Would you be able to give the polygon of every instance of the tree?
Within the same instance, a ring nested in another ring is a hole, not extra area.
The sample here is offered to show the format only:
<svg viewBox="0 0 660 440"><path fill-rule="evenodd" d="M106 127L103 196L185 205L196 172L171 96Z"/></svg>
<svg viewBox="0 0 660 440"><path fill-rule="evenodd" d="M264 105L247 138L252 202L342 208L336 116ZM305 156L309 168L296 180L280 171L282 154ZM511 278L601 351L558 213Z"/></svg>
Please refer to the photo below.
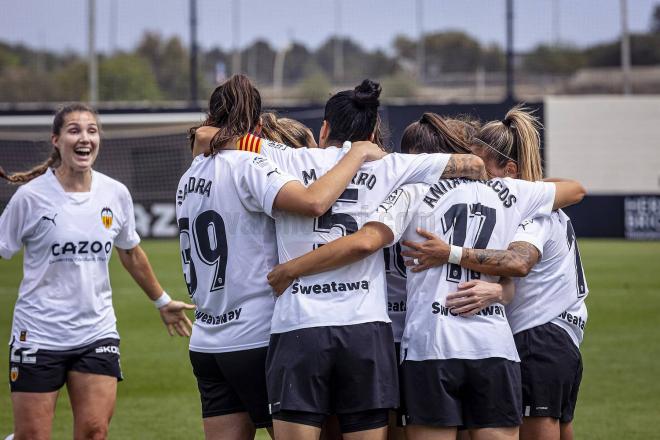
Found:
<svg viewBox="0 0 660 440"><path fill-rule="evenodd" d="M570 74L585 66L586 62L586 58L583 52L579 49L568 46L555 46L539 45L526 55L523 62L523 69L529 72L540 74L554 74L565 75Z"/></svg>
<svg viewBox="0 0 660 440"><path fill-rule="evenodd" d="M165 99L180 100L188 98L189 88L189 60L187 51L178 37L173 37L166 41L163 40L159 33L147 32L143 37L136 50L136 54L145 58L149 62L154 73L159 87Z"/></svg>
<svg viewBox="0 0 660 440"><path fill-rule="evenodd" d="M99 68L99 76L100 80L99 89L99 93L100 99L105 101L120 100L126 101L131 100L157 100L162 98L155 76L147 60L136 55L120 53L101 62Z"/></svg>

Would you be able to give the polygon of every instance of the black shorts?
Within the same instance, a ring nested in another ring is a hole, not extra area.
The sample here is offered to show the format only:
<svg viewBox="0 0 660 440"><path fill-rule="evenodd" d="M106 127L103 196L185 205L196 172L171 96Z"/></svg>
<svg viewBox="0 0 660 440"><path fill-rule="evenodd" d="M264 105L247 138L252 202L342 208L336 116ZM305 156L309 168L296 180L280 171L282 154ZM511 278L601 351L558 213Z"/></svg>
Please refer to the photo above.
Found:
<svg viewBox="0 0 660 440"><path fill-rule="evenodd" d="M391 325L382 321L344 326L331 326L307 328L271 335L266 369L270 407L273 414L283 410L325 414L345 414L358 413L370 410L397 408L399 399L397 369Z"/></svg>
<svg viewBox="0 0 660 440"><path fill-rule="evenodd" d="M550 323L526 330L514 335L515 343L521 359L521 370L523 403L522 412L523 416L542 417L551 417L557 419L562 423L568 423L573 419L583 368L581 354L566 331L557 325Z"/></svg>
<svg viewBox="0 0 660 440"><path fill-rule="evenodd" d="M33 349L26 347L17 348L13 341L10 345L9 380L11 392L36 392L41 393L57 391L66 383L68 371L112 376L122 381L122 375L120 363L119 339L109 338L96 341L90 344L70 350L51 350Z"/></svg>
<svg viewBox="0 0 660 440"><path fill-rule="evenodd" d="M399 388L400 402L399 407L394 410L396 423L397 427L405 427L405 408L403 384L402 376L402 372L400 360L400 356L401 342L395 342L395 352L397 363L397 370L399 378Z"/></svg>
<svg viewBox="0 0 660 440"><path fill-rule="evenodd" d="M267 347L253 349L220 353L189 352L191 362L198 386L201 402L203 418L218 416L241 412L247 412L256 428L272 427L272 420L269 414L265 375L265 363L267 351Z"/></svg>
<svg viewBox="0 0 660 440"><path fill-rule="evenodd" d="M456 427L470 429L502 427L514 427L521 424L521 401L520 368L519 363L501 358L488 358L476 360L452 359L444 360L404 361L402 367L402 377L406 415L406 425L419 425L441 427Z"/></svg>

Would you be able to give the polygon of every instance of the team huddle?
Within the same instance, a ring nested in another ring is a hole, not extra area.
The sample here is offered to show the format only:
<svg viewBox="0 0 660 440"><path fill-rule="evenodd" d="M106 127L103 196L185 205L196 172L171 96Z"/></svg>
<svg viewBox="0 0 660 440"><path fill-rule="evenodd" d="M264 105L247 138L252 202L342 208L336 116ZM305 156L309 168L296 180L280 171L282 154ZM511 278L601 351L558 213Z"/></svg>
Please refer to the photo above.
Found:
<svg viewBox="0 0 660 440"><path fill-rule="evenodd" d="M176 211L184 280L195 309L193 325L183 311L194 307L171 299L160 286L138 241L129 191L122 184L91 169L99 147L97 115L79 104L61 109L53 124L53 157L29 172L0 176L21 185L0 218L0 257L9 258L24 246L24 276L14 314L10 350L10 370L15 438L49 438L57 391L66 383L70 391L77 438L105 438L114 406L117 382L121 377L117 335L108 274L108 259L116 246L121 262L155 304L170 332L190 336L190 361L198 386L206 439L253 439L257 428L266 428L274 439L545 439L569 439L582 369L579 347L588 316L584 300L588 292L573 227L561 208L580 202L586 191L577 181L542 178L538 121L522 107L515 107L500 121L483 122L425 113L404 130L399 153L384 152L379 107L380 86L369 79L328 99L317 145L311 131L297 121L262 112L259 92L244 75L234 75L212 92L206 121L190 130L192 162L176 189Z"/></svg>

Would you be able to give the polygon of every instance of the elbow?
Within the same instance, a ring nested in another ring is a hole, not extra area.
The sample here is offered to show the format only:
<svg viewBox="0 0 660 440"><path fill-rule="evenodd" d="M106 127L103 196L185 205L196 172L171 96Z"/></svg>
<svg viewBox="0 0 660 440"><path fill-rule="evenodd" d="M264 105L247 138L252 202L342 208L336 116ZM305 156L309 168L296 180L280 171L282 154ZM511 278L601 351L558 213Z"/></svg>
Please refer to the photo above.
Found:
<svg viewBox="0 0 660 440"><path fill-rule="evenodd" d="M329 206L317 200L309 200L306 204L306 211L305 215L312 217L319 217L323 215L329 208Z"/></svg>
<svg viewBox="0 0 660 440"><path fill-rule="evenodd" d="M524 262L516 262L510 267L510 271L509 276L515 277L519 278L527 276L531 270L533 266L529 265Z"/></svg>
<svg viewBox="0 0 660 440"><path fill-rule="evenodd" d="M587 194L587 190L586 189L580 182L576 182L577 188L577 192L574 203L580 203L584 198Z"/></svg>
<svg viewBox="0 0 660 440"><path fill-rule="evenodd" d="M361 240L354 245L353 251L354 255L362 259L367 257L376 252L381 248L380 244L372 240Z"/></svg>
<svg viewBox="0 0 660 440"><path fill-rule="evenodd" d="M479 157L475 155L470 155L469 172L470 176L467 176L473 179L479 179L486 178L486 173L484 161Z"/></svg>

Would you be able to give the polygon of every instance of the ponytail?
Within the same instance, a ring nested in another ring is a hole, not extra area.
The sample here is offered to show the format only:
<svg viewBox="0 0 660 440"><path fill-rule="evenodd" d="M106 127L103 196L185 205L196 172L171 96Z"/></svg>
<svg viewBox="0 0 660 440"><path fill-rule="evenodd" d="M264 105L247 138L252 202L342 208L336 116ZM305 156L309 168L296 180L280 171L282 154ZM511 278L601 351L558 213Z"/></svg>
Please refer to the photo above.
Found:
<svg viewBox="0 0 660 440"><path fill-rule="evenodd" d="M509 159L516 162L520 178L524 180L533 181L541 180L543 176L540 152L540 136L539 131L541 125L537 117L535 117L529 109L519 105L509 110L502 121L493 121L486 124L475 137L489 147L486 151L500 166L504 166Z"/></svg>
<svg viewBox="0 0 660 440"><path fill-rule="evenodd" d="M446 121L441 117L434 113L427 112L423 114L420 120L409 125L404 131L401 143L401 151L405 153L411 152L422 153L451 153L461 154L470 153L469 145L457 131L452 129Z"/></svg>

